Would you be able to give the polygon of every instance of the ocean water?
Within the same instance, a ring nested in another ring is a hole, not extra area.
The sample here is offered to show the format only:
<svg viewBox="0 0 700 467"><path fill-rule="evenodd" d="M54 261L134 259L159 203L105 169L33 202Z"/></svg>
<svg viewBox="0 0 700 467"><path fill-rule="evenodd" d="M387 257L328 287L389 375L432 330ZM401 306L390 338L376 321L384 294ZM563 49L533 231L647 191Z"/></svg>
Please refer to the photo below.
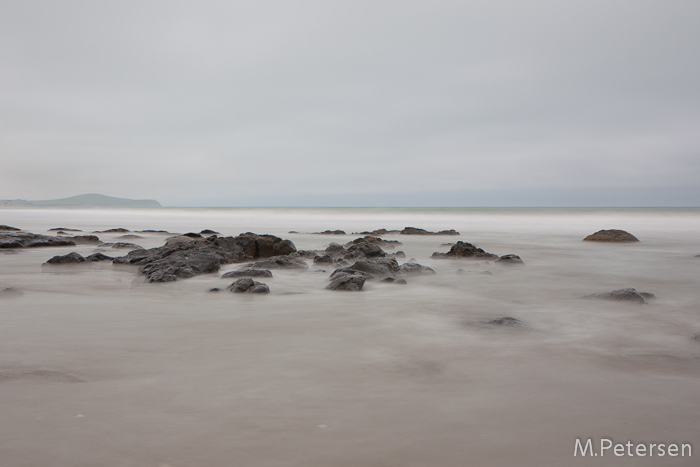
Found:
<svg viewBox="0 0 700 467"><path fill-rule="evenodd" d="M121 227L132 230L159 229L183 233L209 228L228 236L245 232L270 233L292 240L298 249L324 249L330 242L347 243L364 230L412 226L431 230L458 229L460 236L384 236L401 241L407 258L436 269L437 275L409 278L408 286L367 282L362 293L325 291L331 269L311 265L308 271L273 271L269 296L206 293L208 289L231 283L219 275L240 265L225 265L219 273L163 284L146 284L133 268L105 264L50 268L41 265L53 255L76 251L89 255L95 247L30 249L11 254L0 252L0 287L16 287L25 295L0 301L0 452L5 466L439 466L698 465L694 457L574 457L575 439L612 438L615 442L688 443L700 448L700 340L700 283L700 209L184 209L0 209L0 222L39 234L58 226L90 231ZM505 267L484 261L431 259L432 252L449 250L445 243L464 240L495 254L519 254L525 266ZM582 295L625 287L657 295L648 305L581 300ZM630 231L642 241L634 244L605 244L580 241L588 234L611 227ZM523 321L524 327L494 327L483 322L506 315ZM135 242L149 248L162 245L167 235L142 234ZM349 235L313 235L327 229L344 229ZM105 241L115 241L120 234L97 234Z"/></svg>

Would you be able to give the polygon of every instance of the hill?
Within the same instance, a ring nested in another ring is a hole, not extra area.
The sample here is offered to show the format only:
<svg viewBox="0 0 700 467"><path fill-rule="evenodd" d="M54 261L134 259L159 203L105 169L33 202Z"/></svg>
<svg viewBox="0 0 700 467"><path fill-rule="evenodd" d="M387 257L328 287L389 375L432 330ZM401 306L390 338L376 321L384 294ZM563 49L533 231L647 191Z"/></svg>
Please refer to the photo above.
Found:
<svg viewBox="0 0 700 467"><path fill-rule="evenodd" d="M137 200L113 197L99 194L91 193L53 200L4 200L0 201L0 205L8 206L45 207L161 207L161 204L155 200L145 199Z"/></svg>

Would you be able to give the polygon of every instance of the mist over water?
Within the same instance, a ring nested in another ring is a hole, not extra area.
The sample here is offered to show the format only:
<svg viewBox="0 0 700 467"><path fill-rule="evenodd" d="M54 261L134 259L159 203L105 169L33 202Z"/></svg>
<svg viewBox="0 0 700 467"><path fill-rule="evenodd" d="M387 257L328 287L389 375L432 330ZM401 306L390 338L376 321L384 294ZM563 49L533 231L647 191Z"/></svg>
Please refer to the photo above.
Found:
<svg viewBox="0 0 700 467"><path fill-rule="evenodd" d="M226 236L249 232L274 234L293 241L298 249L323 249L331 242L345 243L358 237L351 232L411 226L432 230L457 229L461 236L382 236L403 242L396 250L437 272L434 276L409 277L407 286L367 281L361 293L325 291L332 268L310 264L308 272L273 270L269 296L206 293L209 288L231 284L220 275L241 265L224 265L219 273L164 284L147 284L133 268L99 264L41 268L47 258L72 251L90 255L95 246L27 249L11 254L0 251L0 287L15 287L25 295L0 301L0 450L8 465L231 466L392 466L695 465L693 458L607 457L603 459L573 457L575 439L608 437L617 441L699 443L700 343L692 338L699 333L700 209L181 209L8 209L0 211L0 222L42 235L55 226L90 231L121 227L133 230L160 229L181 233L212 229ZM459 239L499 255L518 254L526 265L507 268L487 261L432 259L433 251L446 252ZM625 287L655 294L657 298L645 305L579 299L585 295ZM627 230L642 240L634 244L606 244L580 241L589 233L611 228ZM140 233L143 239L129 240L148 248L161 246L168 235ZM522 320L523 327L497 327L484 322L504 315ZM312 235L327 229L344 229L349 235ZM98 234L103 241L117 241L118 234Z"/></svg>

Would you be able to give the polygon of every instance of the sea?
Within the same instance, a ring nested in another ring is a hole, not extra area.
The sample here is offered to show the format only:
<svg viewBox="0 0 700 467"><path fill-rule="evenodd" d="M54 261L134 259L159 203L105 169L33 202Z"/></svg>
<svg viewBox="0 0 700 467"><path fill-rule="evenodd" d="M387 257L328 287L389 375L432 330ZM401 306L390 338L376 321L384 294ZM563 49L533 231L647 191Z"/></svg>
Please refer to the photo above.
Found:
<svg viewBox="0 0 700 467"><path fill-rule="evenodd" d="M126 240L150 248L163 245L170 234L136 232L147 229L181 233L211 229L226 237L248 232L272 234L292 241L299 250L323 250L332 242L346 244L364 231L415 227L433 231L456 229L459 236L386 234L406 256L398 262L414 261L434 269L435 275L409 277L406 285L368 281L361 292L326 291L332 267L309 264L309 270L273 270L274 278L264 278L271 294L256 296L207 292L231 284L221 274L241 266L224 264L220 272L168 283L147 283L135 268L104 263L55 267L43 265L52 256L76 251L84 255L97 251L94 245L0 251L0 288L12 287L23 294L0 299L0 464L10 466L239 467L665 466L700 465L700 419L700 208L154 208L130 209L0 208L0 223L43 235L58 227L92 232L125 227L142 238ZM446 252L455 241L465 241L496 255L517 254L525 264L508 267L491 261L432 259L432 252ZM691 444L692 455L617 453L600 449L602 438L615 443ZM629 287L656 295L645 304L586 300L582 296ZM634 234L641 242L621 244L583 242L584 237L601 229L622 229ZM493 325L491 319L514 317L521 326ZM595 453L576 452L576 443L590 439ZM118 242L121 233L98 233L103 242ZM329 229L346 231L345 235L316 234ZM125 254L106 248L105 255Z"/></svg>

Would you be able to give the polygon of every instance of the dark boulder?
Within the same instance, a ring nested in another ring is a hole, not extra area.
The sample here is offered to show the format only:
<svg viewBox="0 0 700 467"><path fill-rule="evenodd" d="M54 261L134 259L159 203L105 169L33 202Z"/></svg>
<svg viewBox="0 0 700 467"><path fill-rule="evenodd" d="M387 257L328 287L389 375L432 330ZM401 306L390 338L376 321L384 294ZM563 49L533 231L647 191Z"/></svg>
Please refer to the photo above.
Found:
<svg viewBox="0 0 700 467"><path fill-rule="evenodd" d="M432 257L440 259L447 258L464 258L487 259L498 259L498 256L494 254L486 252L482 249L477 247L472 244L465 242L459 241L453 245L447 253L434 252Z"/></svg>
<svg viewBox="0 0 700 467"><path fill-rule="evenodd" d="M349 260L353 259L364 258L375 258L384 257L388 254L377 245L372 243L362 242L363 243L352 244L347 250L347 252L344 258Z"/></svg>
<svg viewBox="0 0 700 467"><path fill-rule="evenodd" d="M0 225L0 231L8 231L17 232L21 231L21 229L14 227L6 225Z"/></svg>
<svg viewBox="0 0 700 467"><path fill-rule="evenodd" d="M347 251L345 247L337 243L332 243L325 249L325 253L335 256L341 256L345 255Z"/></svg>
<svg viewBox="0 0 700 467"><path fill-rule="evenodd" d="M333 271L330 276L330 279L333 280L343 276L361 275L367 280L371 280L375 279L375 276L367 272L354 270L347 267L342 267L344 268L339 268Z"/></svg>
<svg viewBox="0 0 700 467"><path fill-rule="evenodd" d="M373 231L366 231L360 232L357 234L364 235L381 235L394 234L398 234L402 231L398 230L389 230L382 228L381 229L377 229Z"/></svg>
<svg viewBox="0 0 700 467"><path fill-rule="evenodd" d="M415 275L434 275L437 273L432 268L416 263L407 262L401 265L399 268L400 274L406 276Z"/></svg>
<svg viewBox="0 0 700 467"><path fill-rule="evenodd" d="M201 235L220 235L218 234L220 233L210 229L205 229L200 232Z"/></svg>
<svg viewBox="0 0 700 467"><path fill-rule="evenodd" d="M112 228L114 229L109 229L102 231L96 231L93 233L126 233L130 232L130 230L123 228Z"/></svg>
<svg viewBox="0 0 700 467"><path fill-rule="evenodd" d="M405 252L404 252L400 250L392 254L395 258L405 258L406 256Z"/></svg>
<svg viewBox="0 0 700 467"><path fill-rule="evenodd" d="M346 232L342 230L326 230L322 232L315 232L312 234L327 235L346 235Z"/></svg>
<svg viewBox="0 0 700 467"><path fill-rule="evenodd" d="M270 292L269 288L266 284L255 281L250 278L241 278L236 281L226 288L231 292L236 293L268 293Z"/></svg>
<svg viewBox="0 0 700 467"><path fill-rule="evenodd" d="M383 279L379 282L398 284L399 285L407 285L407 281L405 279L401 278L389 277L387 277Z"/></svg>
<svg viewBox="0 0 700 467"><path fill-rule="evenodd" d="M360 237L346 244L346 248L356 244L365 243L369 243L374 244L379 246L392 248L398 245L402 245L401 241L395 240L385 240L380 237L376 236L371 236L367 235L369 236Z"/></svg>
<svg viewBox="0 0 700 467"><path fill-rule="evenodd" d="M130 250L144 249L142 246L134 244L135 243L121 242L117 242L112 245L112 248L117 249L132 249Z"/></svg>
<svg viewBox="0 0 700 467"><path fill-rule="evenodd" d="M115 258L102 254L104 253L97 252L85 257L85 260L89 262L111 261L115 260L113 259Z"/></svg>
<svg viewBox="0 0 700 467"><path fill-rule="evenodd" d="M494 262L496 263L504 265L520 265L524 264L524 263L521 258L517 255L513 254L507 254L509 255L504 255L500 257Z"/></svg>
<svg viewBox="0 0 700 467"><path fill-rule="evenodd" d="M266 277L270 278L274 276L271 271L266 269L252 269L249 268L245 269L226 272L220 277L225 278L229 278L252 277Z"/></svg>
<svg viewBox="0 0 700 467"><path fill-rule="evenodd" d="M219 270L221 257L213 253L200 250L193 249L174 252L167 257L147 264L140 267L139 273L145 275L150 282L168 282L203 274L215 272Z"/></svg>
<svg viewBox="0 0 700 467"><path fill-rule="evenodd" d="M198 239L203 238L201 234L197 233L190 232L188 233L182 234L182 236L191 238L196 239Z"/></svg>
<svg viewBox="0 0 700 467"><path fill-rule="evenodd" d="M100 240L97 236L93 235L80 235L82 236L77 236L67 237L71 240L77 244L87 244L98 243Z"/></svg>
<svg viewBox="0 0 700 467"><path fill-rule="evenodd" d="M43 235L26 232L7 231L0 233L0 249L31 248L46 247L69 246L76 246L75 242L66 238Z"/></svg>
<svg viewBox="0 0 700 467"><path fill-rule="evenodd" d="M584 238L583 241L611 242L617 242L615 243L626 242L640 242L634 235L622 230L611 229L613 230L601 230Z"/></svg>
<svg viewBox="0 0 700 467"><path fill-rule="evenodd" d="M85 262L87 260L83 256L76 252L72 252L65 255L61 255L55 256L48 260L45 264L73 264Z"/></svg>
<svg viewBox="0 0 700 467"><path fill-rule="evenodd" d="M143 237L139 235L133 234L126 234L118 237L116 238L119 239L123 240L136 239L142 239Z"/></svg>
<svg viewBox="0 0 700 467"><path fill-rule="evenodd" d="M296 258L291 258L287 256L276 256L246 265L251 268L262 269L307 269L308 265L303 260Z"/></svg>
<svg viewBox="0 0 700 467"><path fill-rule="evenodd" d="M249 232L240 235L239 237L248 237L254 240L254 247L255 249L252 256L255 258L267 258L275 256L287 255L296 251L294 244L291 241L282 239L273 235L265 234L261 235Z"/></svg>
<svg viewBox="0 0 700 467"><path fill-rule="evenodd" d="M583 297L584 299L590 299L616 301L628 301L642 304L647 303L647 298L654 298L654 295L646 292L639 292L633 288L624 288L607 292L591 294Z"/></svg>
<svg viewBox="0 0 700 467"><path fill-rule="evenodd" d="M485 324L492 325L508 327L520 327L525 326L523 322L515 318L509 317L501 317L490 320L486 321Z"/></svg>
<svg viewBox="0 0 700 467"><path fill-rule="evenodd" d="M75 232L81 232L83 231L79 229L75 229L62 227L60 228L51 228L47 230L50 231L56 231ZM0 229L1 230L2 230L1 226Z"/></svg>
<svg viewBox="0 0 700 467"><path fill-rule="evenodd" d="M375 276L384 277L396 275L400 273L400 267L397 261L392 258L378 258L371 260L360 260L351 265L348 269L359 272L367 273Z"/></svg>
<svg viewBox="0 0 700 467"><path fill-rule="evenodd" d="M222 289L220 288L210 288L207 292L214 293L222 292Z"/></svg>
<svg viewBox="0 0 700 467"><path fill-rule="evenodd" d="M405 227L400 233L403 235L460 235L460 233L453 229L436 232L426 231L428 230L412 227Z"/></svg>
<svg viewBox="0 0 700 467"><path fill-rule="evenodd" d="M336 261L334 259L331 255L328 254L324 255L316 255L313 259L314 264L332 264Z"/></svg>
<svg viewBox="0 0 700 467"><path fill-rule="evenodd" d="M341 275L332 280L331 283L326 286L326 289L332 290L353 291L361 291L365 282L365 278L361 275Z"/></svg>

